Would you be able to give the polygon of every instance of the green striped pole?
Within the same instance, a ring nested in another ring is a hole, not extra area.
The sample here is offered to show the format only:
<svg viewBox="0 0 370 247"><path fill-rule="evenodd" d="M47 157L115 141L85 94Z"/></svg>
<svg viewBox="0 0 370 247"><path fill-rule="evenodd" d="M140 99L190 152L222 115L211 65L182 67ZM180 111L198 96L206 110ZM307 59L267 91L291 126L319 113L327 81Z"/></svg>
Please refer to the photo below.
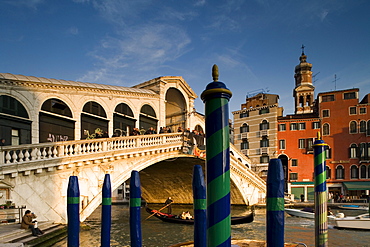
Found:
<svg viewBox="0 0 370 247"><path fill-rule="evenodd" d="M206 213L206 209L207 205L206 200L206 185L204 179L203 171L201 165L195 165L193 169L193 179L192 184L193 192L193 196L194 204L193 202L194 214L194 247L202 247L206 246L206 234L207 230Z"/></svg>
<svg viewBox="0 0 370 247"><path fill-rule="evenodd" d="M315 188L315 247L321 247L328 246L328 234L327 201L327 197L326 174L326 157L325 150L328 145L320 138L320 132L318 132L318 137L313 146L314 148L314 166Z"/></svg>
<svg viewBox="0 0 370 247"><path fill-rule="evenodd" d="M232 95L231 91L227 89L224 83L218 81L218 66L214 65L212 71L214 81L208 84L205 91L201 94L201 98L205 104L206 159L207 203L207 247L222 246L231 246L231 229L230 206L230 178L229 125L228 121L229 117L228 102Z"/></svg>
<svg viewBox="0 0 370 247"><path fill-rule="evenodd" d="M101 247L110 247L111 231L111 212L112 208L111 183L110 175L109 174L105 174L102 190L102 201L101 222Z"/></svg>
<svg viewBox="0 0 370 247"><path fill-rule="evenodd" d="M78 177L76 176L70 176L67 191L67 216L68 220L67 239L68 243L67 244L68 247L79 247L80 225L80 214L79 210L80 196L80 192L79 188Z"/></svg>

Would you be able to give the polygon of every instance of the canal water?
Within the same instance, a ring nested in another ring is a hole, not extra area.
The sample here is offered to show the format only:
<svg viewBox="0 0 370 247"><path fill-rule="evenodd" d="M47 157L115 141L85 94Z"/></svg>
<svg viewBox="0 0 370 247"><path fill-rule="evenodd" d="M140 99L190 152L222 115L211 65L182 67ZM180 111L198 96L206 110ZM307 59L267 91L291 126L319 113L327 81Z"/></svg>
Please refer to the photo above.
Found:
<svg viewBox="0 0 370 247"><path fill-rule="evenodd" d="M193 240L193 226L167 223L161 221L153 217L146 219L149 215L143 207L142 212L142 234L144 247L167 247L174 244ZM285 242L300 242L304 243L308 246L315 246L315 231L314 220L294 217L286 216L285 221ZM111 241L111 246L130 247L129 222L129 207L126 205L112 205L112 212ZM333 228L333 222L329 221L329 246L342 247L348 246L355 247L370 247L370 231L346 230L340 230ZM251 223L232 226L232 239L241 239L266 240L266 211L263 209L256 210L255 220ZM99 207L84 223L90 228L86 230L81 229L80 236L80 247L100 247L100 227L101 208ZM243 207L232 207L232 216L240 216L249 212ZM192 206L183 206L173 205L173 213L177 214L192 209ZM67 247L67 240L65 239L52 246L59 247ZM344 210L346 215L357 215L365 212ZM164 205L158 205L152 208L159 208ZM332 210L335 213L339 211Z"/></svg>

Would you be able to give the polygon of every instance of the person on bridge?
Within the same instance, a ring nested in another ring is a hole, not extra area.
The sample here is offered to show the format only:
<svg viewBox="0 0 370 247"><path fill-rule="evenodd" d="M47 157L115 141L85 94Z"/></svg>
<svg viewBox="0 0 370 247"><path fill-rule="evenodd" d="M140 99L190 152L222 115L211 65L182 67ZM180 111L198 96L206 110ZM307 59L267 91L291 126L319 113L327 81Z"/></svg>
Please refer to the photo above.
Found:
<svg viewBox="0 0 370 247"><path fill-rule="evenodd" d="M166 207L167 205L167 213L170 214L172 213L172 205L171 205L173 202L172 198L170 197L169 196L165 202Z"/></svg>
<svg viewBox="0 0 370 247"><path fill-rule="evenodd" d="M38 232L35 227L35 223L31 222L33 221L33 217L31 211L26 209L25 214L22 218L21 227L21 229L31 229L32 233L33 236L37 236L39 235Z"/></svg>

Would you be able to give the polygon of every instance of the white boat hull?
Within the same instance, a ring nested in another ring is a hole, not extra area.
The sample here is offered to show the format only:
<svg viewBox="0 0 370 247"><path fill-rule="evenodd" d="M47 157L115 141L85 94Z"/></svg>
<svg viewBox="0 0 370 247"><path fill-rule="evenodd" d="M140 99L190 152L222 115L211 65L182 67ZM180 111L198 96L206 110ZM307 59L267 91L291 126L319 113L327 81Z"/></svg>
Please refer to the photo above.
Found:
<svg viewBox="0 0 370 247"><path fill-rule="evenodd" d="M363 214L358 216L352 217L336 218L335 221L335 226L338 228L355 229L370 230L370 219L369 214Z"/></svg>
<svg viewBox="0 0 370 247"><path fill-rule="evenodd" d="M293 209L285 208L285 212L290 215L292 216L306 218L310 219L314 219L315 218L315 214L313 212L309 212L296 209ZM332 219L336 218L336 217L332 215L328 215L328 219Z"/></svg>

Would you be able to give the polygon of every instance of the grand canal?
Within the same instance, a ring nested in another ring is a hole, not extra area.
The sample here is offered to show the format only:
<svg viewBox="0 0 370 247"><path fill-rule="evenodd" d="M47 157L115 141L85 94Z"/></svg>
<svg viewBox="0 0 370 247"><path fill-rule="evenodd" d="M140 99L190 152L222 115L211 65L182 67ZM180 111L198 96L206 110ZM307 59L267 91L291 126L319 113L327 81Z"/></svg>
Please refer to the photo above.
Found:
<svg viewBox="0 0 370 247"><path fill-rule="evenodd" d="M143 247L166 247L173 244L192 240L193 236L193 227L188 225L181 225L161 222L161 221L153 217L146 219L149 215L143 208L142 213L142 225ZM304 243L308 246L315 246L315 238L314 233L315 229L313 220L287 216L285 219L285 242L300 242ZM111 246L130 247L129 222L129 207L126 205L112 205L112 213ZM332 222L329 222L329 246L333 246L370 247L370 231L340 230L333 228ZM266 225L265 222L265 209L256 210L255 222L247 224L232 226L232 239L244 239L265 240ZM100 220L101 208L99 208L84 222L89 226L89 230L81 230L80 237L80 246L85 247L96 247L100 246ZM249 211L242 207L232 207L232 215L237 216L245 214ZM175 205L173 208L173 213L181 213L182 211L191 210L191 206L179 206ZM67 242L66 239L52 246L63 247L67 246ZM346 215L355 215L360 212L349 211L345 211ZM161 204L156 207L160 208Z"/></svg>

